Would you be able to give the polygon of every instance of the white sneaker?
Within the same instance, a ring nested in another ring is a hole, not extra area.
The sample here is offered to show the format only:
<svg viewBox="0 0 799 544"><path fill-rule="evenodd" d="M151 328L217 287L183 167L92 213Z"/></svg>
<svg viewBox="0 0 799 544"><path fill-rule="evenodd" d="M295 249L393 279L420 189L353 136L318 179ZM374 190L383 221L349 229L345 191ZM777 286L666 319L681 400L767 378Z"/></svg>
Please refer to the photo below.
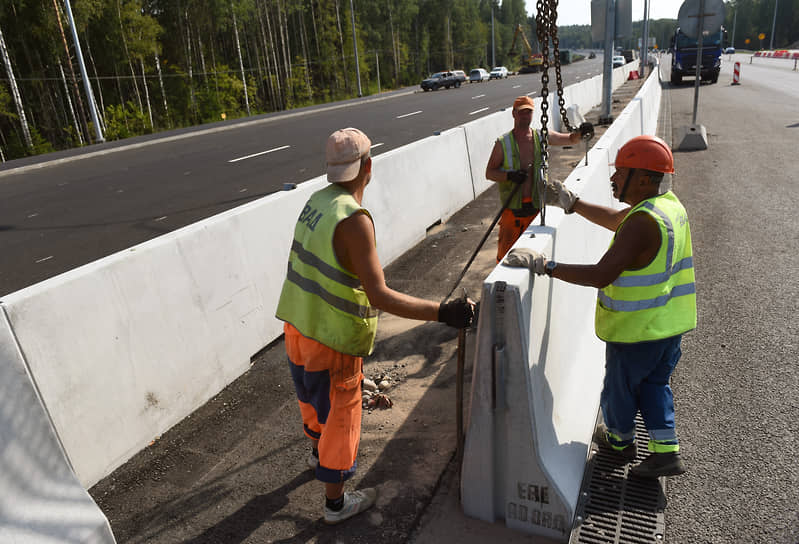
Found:
<svg viewBox="0 0 799 544"><path fill-rule="evenodd" d="M315 471L318 465L319 461L318 457L316 456L311 452L308 455L307 460L307 464L308 468Z"/></svg>
<svg viewBox="0 0 799 544"><path fill-rule="evenodd" d="M358 514L370 508L374 503L377 496L377 492L375 488L365 488L367 489L344 493L344 507L339 511L333 511L326 506L324 510L324 520L326 524L337 524Z"/></svg>

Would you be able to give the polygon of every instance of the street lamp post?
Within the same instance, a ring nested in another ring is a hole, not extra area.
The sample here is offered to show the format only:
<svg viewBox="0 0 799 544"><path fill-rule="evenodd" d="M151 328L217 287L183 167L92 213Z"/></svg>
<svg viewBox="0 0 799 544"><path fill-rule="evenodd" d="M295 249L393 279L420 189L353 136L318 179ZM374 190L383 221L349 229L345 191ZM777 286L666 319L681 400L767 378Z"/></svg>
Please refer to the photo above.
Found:
<svg viewBox="0 0 799 544"><path fill-rule="evenodd" d="M360 73L359 64L356 32L354 12L353 0L350 0L351 10L351 18L353 38L354 53L355 59L357 82L358 92L358 96L361 97L362 93Z"/></svg>
<svg viewBox="0 0 799 544"><path fill-rule="evenodd" d="M76 55L88 100L93 124L95 129L96 139L97 142L104 142L105 140L102 133L94 100L92 88L86 71L76 27L71 9L70 0L65 0L65 5L75 45Z"/></svg>
<svg viewBox="0 0 799 544"><path fill-rule="evenodd" d="M775 0L775 5L773 17L772 27L770 39L770 50L774 50L774 39L776 19L778 4L778 0Z"/></svg>

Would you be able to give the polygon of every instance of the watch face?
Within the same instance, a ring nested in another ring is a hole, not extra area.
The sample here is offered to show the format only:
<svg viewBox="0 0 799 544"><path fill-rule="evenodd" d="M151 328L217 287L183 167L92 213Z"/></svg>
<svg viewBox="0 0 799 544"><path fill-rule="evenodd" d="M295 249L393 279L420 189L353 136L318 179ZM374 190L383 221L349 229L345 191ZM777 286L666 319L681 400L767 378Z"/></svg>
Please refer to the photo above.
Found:
<svg viewBox="0 0 799 544"><path fill-rule="evenodd" d="M550 275L557 265L558 264L554 261L548 261L546 265L546 270Z"/></svg>

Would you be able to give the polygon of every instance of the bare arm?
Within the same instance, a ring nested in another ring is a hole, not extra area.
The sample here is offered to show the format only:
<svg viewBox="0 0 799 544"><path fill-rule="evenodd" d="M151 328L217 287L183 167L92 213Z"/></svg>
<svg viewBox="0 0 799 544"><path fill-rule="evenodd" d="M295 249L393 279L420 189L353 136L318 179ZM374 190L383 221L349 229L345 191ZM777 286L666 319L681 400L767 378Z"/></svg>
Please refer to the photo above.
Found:
<svg viewBox="0 0 799 544"><path fill-rule="evenodd" d="M551 130L548 130L548 140L549 145L561 146L570 145L574 145L580 142L581 138L579 131L568 133L563 133Z"/></svg>
<svg viewBox="0 0 799 544"><path fill-rule="evenodd" d="M383 270L378 257L375 245L374 228L371 220L366 214L358 213L340 222L334 234L334 247L337 258L343 267L359 277L372 306L400 317L429 321L438 321L439 303L421 299L404 294L389 288L386 284Z"/></svg>
<svg viewBox="0 0 799 544"><path fill-rule="evenodd" d="M620 210L598 205L579 199L574 203L573 210L588 220L612 231L616 230L626 216L630 209L630 206Z"/></svg>
<svg viewBox="0 0 799 544"><path fill-rule="evenodd" d="M502 168L504 158L501 144L497 141L492 150L486 169L485 175L487 179L496 182L503 182L507 180L507 173Z"/></svg>
<svg viewBox="0 0 799 544"><path fill-rule="evenodd" d="M642 268L648 265L657 254L661 244L659 228L653 219L646 214L636 213L627 221L617 235L614 243L596 265L575 265L558 263L552 274L556 278L575 284L602 288L615 281L624 270Z"/></svg>

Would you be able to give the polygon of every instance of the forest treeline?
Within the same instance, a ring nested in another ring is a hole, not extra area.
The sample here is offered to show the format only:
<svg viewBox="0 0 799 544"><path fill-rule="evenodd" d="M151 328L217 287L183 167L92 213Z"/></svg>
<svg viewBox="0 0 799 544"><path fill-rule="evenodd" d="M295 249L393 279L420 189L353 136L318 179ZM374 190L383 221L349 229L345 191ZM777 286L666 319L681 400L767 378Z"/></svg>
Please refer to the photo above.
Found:
<svg viewBox="0 0 799 544"><path fill-rule="evenodd" d="M70 2L102 133L109 140L343 99L357 95L359 82L362 95L418 83L421 77L440 69L491 68L492 60L516 70L522 48L508 52L516 25L521 24L529 40L534 44L535 16L526 14L523 0L74 0ZM5 160L84 145L96 141L90 106L78 65L65 0L1 0L0 15L0 160ZM737 9L735 45L744 48L744 39L770 32L774 0L734 0L728 3L726 28L730 29ZM774 45L781 48L799 39L799 0L781 0ZM600 47L591 43L590 25L560 27L560 49ZM650 33L664 49L677 23L673 20L650 21ZM641 34L641 23L635 22L632 36L618 45L633 47ZM353 35L353 23L357 45L357 67ZM492 50L492 13L494 29Z"/></svg>

